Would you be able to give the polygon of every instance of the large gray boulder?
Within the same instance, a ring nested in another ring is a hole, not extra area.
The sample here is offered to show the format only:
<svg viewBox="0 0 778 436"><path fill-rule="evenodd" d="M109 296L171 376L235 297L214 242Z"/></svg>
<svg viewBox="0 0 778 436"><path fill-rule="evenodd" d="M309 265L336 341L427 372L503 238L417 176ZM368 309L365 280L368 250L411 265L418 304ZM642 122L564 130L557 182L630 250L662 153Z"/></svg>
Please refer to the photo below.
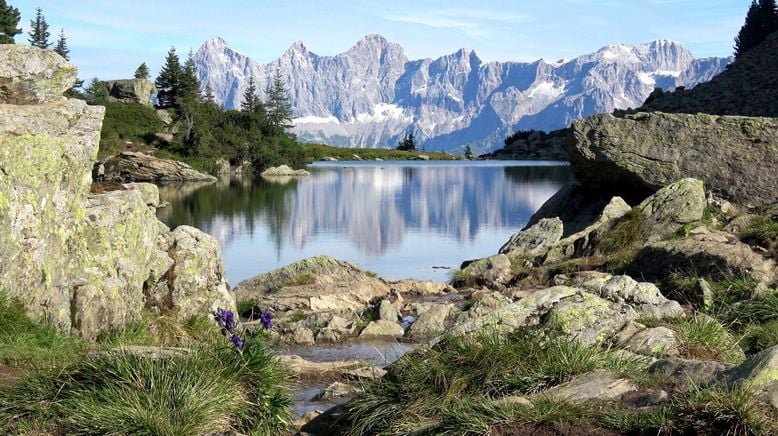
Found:
<svg viewBox="0 0 778 436"><path fill-rule="evenodd" d="M141 152L122 152L117 155L109 158L103 162L104 172L104 181L117 182L209 182L216 181L216 177L199 172L184 162L158 158Z"/></svg>
<svg viewBox="0 0 778 436"><path fill-rule="evenodd" d="M618 186L624 191L652 192L683 178L692 177L702 180L714 194L742 206L760 206L778 202L778 179L772 170L778 166L778 120L772 118L654 113L638 113L619 118L606 114L600 114L573 123L572 134L571 161L578 180L587 185L609 189Z"/></svg>
<svg viewBox="0 0 778 436"><path fill-rule="evenodd" d="M63 58L51 50L45 50L33 47L9 44L0 45L0 104L25 105L31 105L63 100L63 93L73 87L77 79L77 69Z"/></svg>
<svg viewBox="0 0 778 436"><path fill-rule="evenodd" d="M106 89L109 101L114 101L126 103L137 103L152 107L152 102L151 98L155 94L156 90L154 83L146 79L125 79L121 80L103 81L99 83Z"/></svg>
<svg viewBox="0 0 778 436"><path fill-rule="evenodd" d="M206 315L215 302L211 297L221 289L216 284L221 259L218 252L204 246L191 251L191 256L170 256L167 241L179 240L155 216L152 206L158 201L155 190L142 186L99 194L90 194L92 164L96 158L104 109L81 101L64 99L60 94L75 82L75 69L53 53L21 46L0 46L0 85L3 102L0 106L0 204L0 291L20 303L31 318L92 340L104 332L124 328L139 321L144 308L155 308L154 292L166 282L171 269L175 270L175 280L186 286L200 282L190 275L208 276L207 285L188 290L191 300L207 300L196 310L189 310L182 302L166 305L170 312L182 316ZM191 257L198 257L209 266L203 270L192 268ZM234 310L234 304L226 300L223 307Z"/></svg>

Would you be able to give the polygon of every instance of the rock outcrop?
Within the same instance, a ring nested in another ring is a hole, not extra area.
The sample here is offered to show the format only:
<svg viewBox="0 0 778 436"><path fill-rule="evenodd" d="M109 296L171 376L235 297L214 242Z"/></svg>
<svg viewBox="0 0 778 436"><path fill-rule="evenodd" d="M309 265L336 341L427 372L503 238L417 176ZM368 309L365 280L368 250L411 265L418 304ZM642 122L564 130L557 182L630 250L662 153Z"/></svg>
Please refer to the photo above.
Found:
<svg viewBox="0 0 778 436"><path fill-rule="evenodd" d="M564 161L568 160L567 145L566 143L567 129L560 129L548 133L541 131L533 131L518 132L511 135L505 140L505 147L484 155L480 158L500 160L553 160Z"/></svg>
<svg viewBox="0 0 778 436"><path fill-rule="evenodd" d="M113 182L208 182L217 181L214 176L202 173L183 162L158 158L141 152L122 152L117 155L109 158L102 162L104 169L103 181Z"/></svg>
<svg viewBox="0 0 778 436"><path fill-rule="evenodd" d="M778 117L778 73L775 60L778 55L778 31L766 38L764 42L745 53L741 58L727 66L725 70L707 82L701 83L690 90L679 89L671 93L655 92L649 100L636 111L643 112L690 113L704 113L720 115L737 115L761 117Z"/></svg>
<svg viewBox="0 0 778 436"><path fill-rule="evenodd" d="M743 206L762 206L778 202L778 179L772 170L778 166L778 120L769 118L757 118L695 114L638 113L619 118L604 113L573 123L571 161L578 180L584 184L609 190L618 185L622 191L653 192L684 177L692 177L702 180L715 195Z"/></svg>
<svg viewBox="0 0 778 436"><path fill-rule="evenodd" d="M199 242L184 255L171 248L180 238L181 229L171 233L154 215L154 205L159 203L157 192L142 185L116 191L90 194L92 164L96 158L104 109L78 100L67 100L60 95L75 83L76 70L51 52L22 46L0 46L0 81L1 85L0 122L0 291L19 301L32 318L92 340L104 331L119 329L141 320L141 311L145 308L164 310L183 319L196 314L206 314L214 307L234 308L234 300L226 291L218 246L204 242L210 237L191 229ZM187 288L184 298L152 301L145 292L151 289L161 289L164 285L172 289Z"/></svg>
<svg viewBox="0 0 778 436"><path fill-rule="evenodd" d="M310 176L310 172L304 169L295 170L286 165L282 165L277 167L271 167L263 171L261 174L262 177L299 177Z"/></svg>
<svg viewBox="0 0 778 436"><path fill-rule="evenodd" d="M156 90L154 83L146 79L125 79L119 80L103 81L99 83L105 88L109 101L114 101L126 103L137 103L152 107L152 102L151 98L155 94Z"/></svg>

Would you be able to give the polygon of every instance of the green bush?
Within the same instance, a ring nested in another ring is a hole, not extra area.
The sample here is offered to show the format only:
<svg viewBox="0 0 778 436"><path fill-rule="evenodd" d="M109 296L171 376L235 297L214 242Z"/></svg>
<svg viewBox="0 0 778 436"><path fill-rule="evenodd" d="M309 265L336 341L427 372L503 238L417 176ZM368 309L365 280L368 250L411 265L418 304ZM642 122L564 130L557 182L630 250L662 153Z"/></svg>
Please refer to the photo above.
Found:
<svg viewBox="0 0 778 436"><path fill-rule="evenodd" d="M102 158L112 155L122 149L124 142L129 141L141 144L151 144L155 139L155 133L163 131L164 127L162 120L158 117L154 108L137 103L106 102L105 106L106 110L101 133L101 139L98 157Z"/></svg>

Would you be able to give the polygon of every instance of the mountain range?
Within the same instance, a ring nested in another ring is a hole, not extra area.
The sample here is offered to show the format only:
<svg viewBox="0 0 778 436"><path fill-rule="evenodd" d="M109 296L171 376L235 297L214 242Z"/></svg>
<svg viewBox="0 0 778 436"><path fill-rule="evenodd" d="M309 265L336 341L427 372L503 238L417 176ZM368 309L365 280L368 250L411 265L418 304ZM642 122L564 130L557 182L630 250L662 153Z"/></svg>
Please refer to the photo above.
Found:
<svg viewBox="0 0 778 436"><path fill-rule="evenodd" d="M320 56L308 50L302 42L296 42L278 59L267 64L259 63L233 49L221 38L208 39L195 54L197 71L203 87L210 86L218 103L227 108L239 108L249 77L253 77L262 91L277 69L283 74L293 106L295 132L301 140L351 147L393 147L406 132L413 131L424 150L460 152L467 143L478 153L501 147L505 136L515 130L552 130L569 126L572 121L595 113L639 107L656 87L668 90L683 86L688 88L710 79L726 68L733 58L696 58L680 42L660 40L635 46L617 43L571 60L523 62L484 62L471 50L463 49L437 59L409 60L400 45L374 34L364 37L346 52L333 56Z"/></svg>

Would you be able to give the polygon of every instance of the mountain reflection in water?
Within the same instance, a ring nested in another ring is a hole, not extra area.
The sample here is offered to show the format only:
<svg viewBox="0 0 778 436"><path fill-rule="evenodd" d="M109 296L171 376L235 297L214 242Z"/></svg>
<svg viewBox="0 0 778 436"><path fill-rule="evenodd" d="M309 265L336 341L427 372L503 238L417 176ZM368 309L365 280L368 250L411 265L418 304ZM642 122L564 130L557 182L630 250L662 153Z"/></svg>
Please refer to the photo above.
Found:
<svg viewBox="0 0 778 436"><path fill-rule="evenodd" d="M214 236L222 245L228 277L231 284L309 256L325 254L347 260L386 277L448 280L448 272L432 266L457 267L462 260L494 254L502 243L523 226L537 209L564 184L574 180L569 166L552 163L509 162L441 163L396 162L336 163L311 166L312 177L297 179L265 180L261 178L235 178L204 186L177 185L160 188L161 197L172 205L159 211L160 219L170 226L193 225Z"/></svg>

